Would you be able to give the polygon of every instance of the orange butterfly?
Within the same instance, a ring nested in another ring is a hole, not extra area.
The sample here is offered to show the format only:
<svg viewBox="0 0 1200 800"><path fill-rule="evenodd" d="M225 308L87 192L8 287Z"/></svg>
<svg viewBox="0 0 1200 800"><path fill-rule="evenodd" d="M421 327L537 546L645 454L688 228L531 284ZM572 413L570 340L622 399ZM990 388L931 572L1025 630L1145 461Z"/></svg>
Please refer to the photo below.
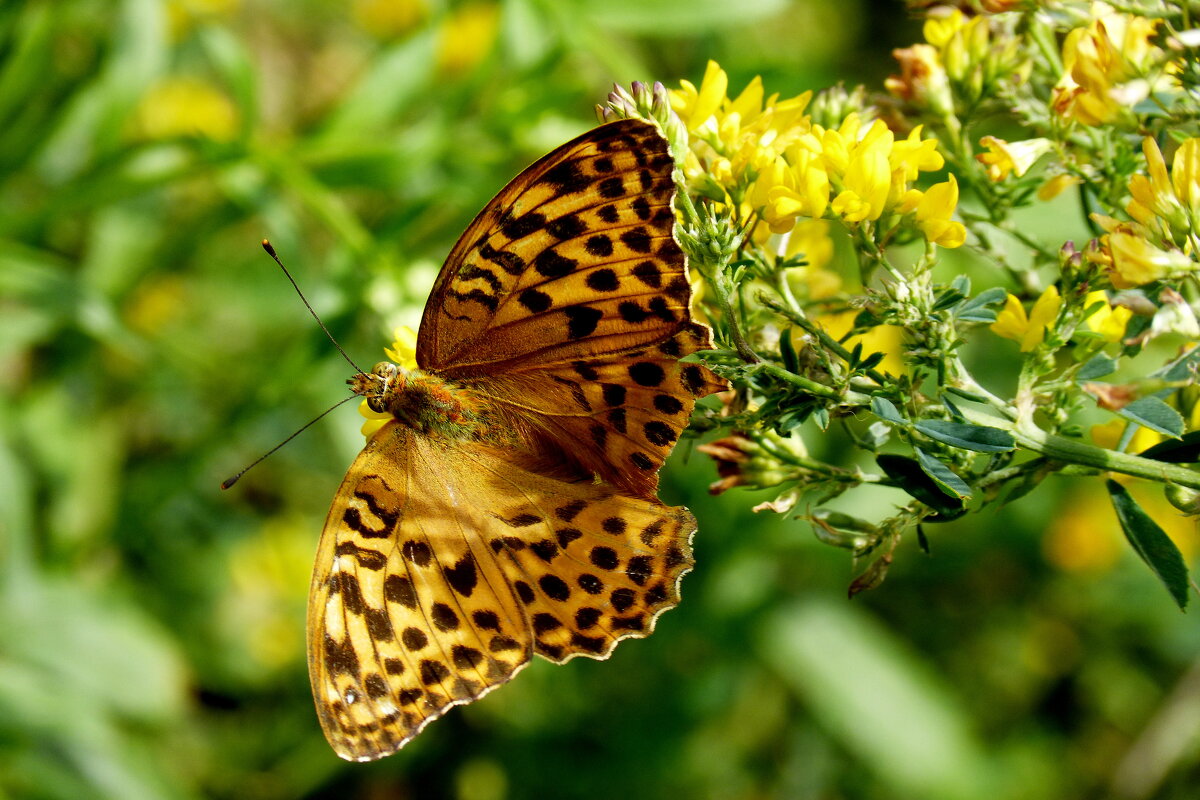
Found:
<svg viewBox="0 0 1200 800"><path fill-rule="evenodd" d="M471 702L514 676L536 653L559 664L579 655L605 659L620 639L649 635L659 614L678 603L680 577L691 568L694 519L685 508L664 506L657 498L658 471L688 420L696 398L725 388L725 383L701 365L680 363L679 358L710 346L710 330L690 319L686 260L674 236L674 162L660 131L647 121L623 120L599 127L543 157L504 188L472 222L448 256L424 311L416 348L418 371L384 362L348 381L373 410L393 416L367 443L337 492L321 537L308 607L308 660L317 712L328 741L343 759L370 760L393 753L453 705Z"/></svg>

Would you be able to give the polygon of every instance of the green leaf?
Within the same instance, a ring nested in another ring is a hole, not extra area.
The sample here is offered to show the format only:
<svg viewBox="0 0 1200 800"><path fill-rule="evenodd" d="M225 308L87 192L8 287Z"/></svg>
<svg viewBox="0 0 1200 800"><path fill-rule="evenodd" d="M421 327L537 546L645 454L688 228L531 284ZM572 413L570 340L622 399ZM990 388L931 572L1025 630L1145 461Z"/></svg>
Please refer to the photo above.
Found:
<svg viewBox="0 0 1200 800"><path fill-rule="evenodd" d="M893 423L900 424L905 424L905 421L894 404L884 398L876 396L872 398L871 403L872 411L880 418Z"/></svg>
<svg viewBox="0 0 1200 800"><path fill-rule="evenodd" d="M1190 377L1194 368L1200 363L1200 346L1196 346L1171 363L1152 373L1152 377L1157 377L1167 381L1177 381L1184 380Z"/></svg>
<svg viewBox="0 0 1200 800"><path fill-rule="evenodd" d="M1180 552L1168 536L1136 502L1120 484L1110 479L1105 482L1122 528L1128 540L1140 557L1158 576L1181 610L1185 609L1189 598L1189 578L1187 568Z"/></svg>
<svg viewBox="0 0 1200 800"><path fill-rule="evenodd" d="M926 533L925 533L923 524L918 524L916 527L916 533L918 544L924 554L929 555L930 553L930 547Z"/></svg>
<svg viewBox="0 0 1200 800"><path fill-rule="evenodd" d="M876 458L877 463L887 476L900 488L916 499L938 512L938 517L927 519L931 522L943 522L958 518L965 513L964 503L960 498L948 496L934 480L925 472L917 461L908 457L892 454L883 454Z"/></svg>
<svg viewBox="0 0 1200 800"><path fill-rule="evenodd" d="M920 432L933 439L953 447L987 453L1006 452L1015 449L1015 441L1008 432L995 428L971 424L937 420L926 420L916 423L914 427Z"/></svg>
<svg viewBox="0 0 1200 800"><path fill-rule="evenodd" d="M1180 414L1157 397L1144 397L1133 402L1117 411L1118 415L1152 430L1174 438L1179 438L1184 430L1184 422Z"/></svg>
<svg viewBox="0 0 1200 800"><path fill-rule="evenodd" d="M996 321L997 313L991 306L1002 304L1006 299L1007 293L1003 288L993 287L968 300L960 307L955 316L962 321L970 322L991 323Z"/></svg>
<svg viewBox="0 0 1200 800"><path fill-rule="evenodd" d="M793 373L798 373L799 369L799 363L792 339L793 328L789 327L782 332L779 339L780 351L784 368Z"/></svg>
<svg viewBox="0 0 1200 800"><path fill-rule="evenodd" d="M944 287L935 298L932 310L937 311L948 309L956 305L966 298L966 294L953 287Z"/></svg>
<svg viewBox="0 0 1200 800"><path fill-rule="evenodd" d="M1076 374L1076 380L1083 381L1096 379L1113 373L1117 370L1118 360L1101 353L1088 360Z"/></svg>
<svg viewBox="0 0 1200 800"><path fill-rule="evenodd" d="M1137 454L1141 457L1168 463L1192 463L1200 461L1200 431L1194 431L1183 435L1180 439L1163 441Z"/></svg>
<svg viewBox="0 0 1200 800"><path fill-rule="evenodd" d="M989 402L987 397L971 391L962 388L951 386L945 386L945 392L952 394L969 401L984 404Z"/></svg>
<svg viewBox="0 0 1200 800"><path fill-rule="evenodd" d="M825 600L803 599L766 615L755 642L769 665L836 741L873 775L885 776L890 796L950 800L979 800L997 795L987 778L993 754L982 745L964 694L931 665L930 659L862 605Z"/></svg>
<svg viewBox="0 0 1200 800"><path fill-rule="evenodd" d="M961 499L968 499L971 495L970 487L948 467L937 459L918 448L913 448L921 468L937 485L947 495Z"/></svg>

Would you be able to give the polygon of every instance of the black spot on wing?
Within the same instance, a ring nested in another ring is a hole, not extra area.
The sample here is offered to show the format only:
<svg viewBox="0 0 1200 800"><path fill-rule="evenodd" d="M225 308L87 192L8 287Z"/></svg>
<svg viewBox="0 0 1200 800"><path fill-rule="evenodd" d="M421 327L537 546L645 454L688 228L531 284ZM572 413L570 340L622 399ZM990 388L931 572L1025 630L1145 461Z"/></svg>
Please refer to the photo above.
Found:
<svg viewBox="0 0 1200 800"><path fill-rule="evenodd" d="M568 317L568 338L577 339L585 337L593 333L596 329L603 315L601 310L587 306L574 306L563 309L563 313Z"/></svg>

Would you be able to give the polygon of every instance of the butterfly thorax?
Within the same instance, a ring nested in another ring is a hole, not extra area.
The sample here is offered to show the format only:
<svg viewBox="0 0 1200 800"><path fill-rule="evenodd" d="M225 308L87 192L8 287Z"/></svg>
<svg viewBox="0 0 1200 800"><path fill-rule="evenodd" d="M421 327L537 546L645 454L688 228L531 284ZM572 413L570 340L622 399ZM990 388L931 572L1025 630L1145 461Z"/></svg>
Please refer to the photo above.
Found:
<svg viewBox="0 0 1200 800"><path fill-rule="evenodd" d="M419 369L409 370L389 362L380 362L373 367L371 373L360 373L347 380L354 393L363 396L372 410L378 413L389 413L401 423L423 434L454 439L478 438L487 427L480 413L478 399L468 390L436 375Z"/></svg>

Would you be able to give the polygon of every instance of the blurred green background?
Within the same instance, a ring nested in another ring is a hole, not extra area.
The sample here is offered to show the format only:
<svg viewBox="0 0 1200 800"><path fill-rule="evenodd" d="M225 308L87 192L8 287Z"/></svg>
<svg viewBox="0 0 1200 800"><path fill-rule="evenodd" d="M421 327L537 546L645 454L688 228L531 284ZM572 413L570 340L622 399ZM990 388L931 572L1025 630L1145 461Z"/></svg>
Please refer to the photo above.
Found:
<svg viewBox="0 0 1200 800"><path fill-rule="evenodd" d="M684 601L648 640L622 645L608 662L536 663L511 685L437 722L398 755L367 766L342 763L324 742L312 706L303 657L304 606L313 552L330 498L362 441L353 407L333 413L223 494L217 484L344 395L347 368L257 244L269 236L335 335L360 363L378 360L394 324L414 325L442 257L475 212L525 164L593 124L592 109L615 81L700 79L707 58L720 60L736 92L756 73L784 96L842 81L878 87L891 69L890 50L920 39L919 25L883 0L514 0L463 4L426 0L37 0L0 3L0 798L462 798L1195 798L1200 782L1200 631L1124 546L1097 482L1052 481L1016 505L930 529L931 557L907 541L883 587L846 601L854 568L847 553L818 544L806 523L749 511L771 493L706 495L713 465L682 446L664 476L664 499L692 507L700 521L696 570L684 582ZM1191 556L1196 531L1145 492L1141 499ZM870 494L881 513L898 497ZM818 454L838 444L809 435Z"/></svg>

